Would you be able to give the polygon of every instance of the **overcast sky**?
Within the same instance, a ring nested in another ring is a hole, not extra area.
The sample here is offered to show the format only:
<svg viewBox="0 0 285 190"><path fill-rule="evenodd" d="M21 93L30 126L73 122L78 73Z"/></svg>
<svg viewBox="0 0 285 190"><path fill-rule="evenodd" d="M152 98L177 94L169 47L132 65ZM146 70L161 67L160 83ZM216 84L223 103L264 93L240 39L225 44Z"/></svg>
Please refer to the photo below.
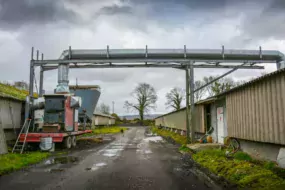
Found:
<svg viewBox="0 0 285 190"><path fill-rule="evenodd" d="M285 0L165 0L0 0L0 81L16 81L23 80L28 81L29 75L29 69L30 51L32 46L44 53L45 58L55 59L59 57L62 51L70 46L74 49L103 49L108 45L112 48L144 48L147 44L149 48L183 48L183 44L190 48L220 48L223 44L226 48L241 49L258 49L260 45L264 49L278 50L285 53ZM70 75L70 84L74 84L77 77L79 84L97 84L101 86L101 94L100 101L112 106L112 101L115 101L115 112L122 114L127 113L123 106L125 100L130 100L130 92L140 82L146 82L152 84L155 88L159 97L157 104L157 109L152 113L164 113L170 111L165 109L165 94L173 87L185 87L185 74L182 70L168 69L98 69L94 70L71 70ZM57 84L57 71L50 71L45 73L44 82L44 89L51 92ZM236 80L245 80L261 74L261 70L240 70L230 75ZM221 74L227 70L215 70L195 69L195 79L199 79L212 74ZM276 65L270 65L265 67L267 72L271 72L276 69ZM38 73L37 69L36 74L39 80Z"/></svg>

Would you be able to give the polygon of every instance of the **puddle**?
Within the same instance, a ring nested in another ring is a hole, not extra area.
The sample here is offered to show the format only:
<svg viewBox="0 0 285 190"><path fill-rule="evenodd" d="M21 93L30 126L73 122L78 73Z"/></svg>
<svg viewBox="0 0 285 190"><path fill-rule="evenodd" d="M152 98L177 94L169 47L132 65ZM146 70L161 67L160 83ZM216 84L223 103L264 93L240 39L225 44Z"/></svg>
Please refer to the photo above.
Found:
<svg viewBox="0 0 285 190"><path fill-rule="evenodd" d="M102 167L108 165L106 163L102 162L100 163L95 164L90 168L86 168L86 170L88 170L95 171Z"/></svg>
<svg viewBox="0 0 285 190"><path fill-rule="evenodd" d="M137 149L136 152L139 152L145 154L151 154L153 152L150 150L145 150Z"/></svg>
<svg viewBox="0 0 285 190"><path fill-rule="evenodd" d="M119 148L115 148L113 149L112 147L111 149L103 150L106 152L114 152L123 151L125 149Z"/></svg>
<svg viewBox="0 0 285 190"><path fill-rule="evenodd" d="M145 150L144 153L147 154L151 154L153 152L150 150Z"/></svg>
<svg viewBox="0 0 285 190"><path fill-rule="evenodd" d="M112 157L116 156L116 154L112 153L104 153L103 156Z"/></svg>
<svg viewBox="0 0 285 190"><path fill-rule="evenodd" d="M107 164L103 162L95 164L95 166L100 167L108 165Z"/></svg>
<svg viewBox="0 0 285 190"><path fill-rule="evenodd" d="M61 172L65 170L61 168L56 168L54 169L50 169L49 172Z"/></svg>
<svg viewBox="0 0 285 190"><path fill-rule="evenodd" d="M153 136L155 137L148 137L144 139L143 140L143 141L148 142L156 142L163 141L162 137L158 136Z"/></svg>
<svg viewBox="0 0 285 190"><path fill-rule="evenodd" d="M182 170L182 168L178 167L177 167L173 169L174 171L181 172Z"/></svg>
<svg viewBox="0 0 285 190"><path fill-rule="evenodd" d="M64 157L58 157L51 159L47 160L44 164L46 165L57 164L65 164L78 162L80 160L76 157L71 156L68 156Z"/></svg>

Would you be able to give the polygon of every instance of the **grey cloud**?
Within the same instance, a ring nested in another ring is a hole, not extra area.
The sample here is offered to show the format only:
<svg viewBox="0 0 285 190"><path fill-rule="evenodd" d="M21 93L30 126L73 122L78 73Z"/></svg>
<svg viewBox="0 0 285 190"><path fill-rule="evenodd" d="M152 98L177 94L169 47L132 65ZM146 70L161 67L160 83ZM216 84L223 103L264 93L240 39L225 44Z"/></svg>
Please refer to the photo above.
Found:
<svg viewBox="0 0 285 190"><path fill-rule="evenodd" d="M126 5L120 6L119 6L115 4L114 4L110 6L106 6L102 8L101 8L97 14L105 14L110 15L125 14L129 14L133 13L131 7Z"/></svg>
<svg viewBox="0 0 285 190"><path fill-rule="evenodd" d="M283 0L273 0L269 1L262 1L260 8L260 12L256 14L252 14L246 15L242 23L240 28L243 32L243 37L246 38L255 39L255 40L267 38L274 38L279 40L281 39L285 39L284 30L285 32L285 11L284 13L285 7L285 1Z"/></svg>
<svg viewBox="0 0 285 190"><path fill-rule="evenodd" d="M2 0L0 3L0 29L16 29L24 25L29 24L45 24L53 22L68 21L73 22L78 19L76 14L71 10L65 7L64 2L61 0L52 1L48 0Z"/></svg>

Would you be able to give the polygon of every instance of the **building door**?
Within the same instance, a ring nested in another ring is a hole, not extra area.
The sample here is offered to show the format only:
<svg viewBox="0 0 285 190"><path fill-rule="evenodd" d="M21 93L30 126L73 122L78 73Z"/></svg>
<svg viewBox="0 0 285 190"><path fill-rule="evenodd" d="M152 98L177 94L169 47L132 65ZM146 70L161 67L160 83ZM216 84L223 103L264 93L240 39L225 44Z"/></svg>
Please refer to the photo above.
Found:
<svg viewBox="0 0 285 190"><path fill-rule="evenodd" d="M95 125L98 125L99 124L98 117L95 117Z"/></svg>
<svg viewBox="0 0 285 190"><path fill-rule="evenodd" d="M224 144L224 120L223 107L218 107L217 110L217 125L218 139L218 143Z"/></svg>

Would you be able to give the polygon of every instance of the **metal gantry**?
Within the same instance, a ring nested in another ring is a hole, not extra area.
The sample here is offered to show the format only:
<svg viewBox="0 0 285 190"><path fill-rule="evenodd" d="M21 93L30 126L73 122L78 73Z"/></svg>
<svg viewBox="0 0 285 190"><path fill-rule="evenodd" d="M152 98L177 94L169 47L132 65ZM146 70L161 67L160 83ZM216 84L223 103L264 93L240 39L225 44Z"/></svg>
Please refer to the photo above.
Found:
<svg viewBox="0 0 285 190"><path fill-rule="evenodd" d="M232 69L209 83L209 84L229 74L238 69L264 69L264 67L255 64L262 63L275 63L279 69L283 63L284 65L284 56L280 51L262 50L260 46L258 50L226 50L223 45L221 49L187 49L185 45L183 49L148 49L148 45L143 49L110 49L108 45L106 49L86 50L74 50L70 47L66 50L64 50L59 59L44 59L43 53L40 61L38 50L36 61L34 58L34 48L32 48L30 66L30 79L29 84L33 84L35 79L34 74L35 67L40 67L39 96L43 96L43 86L44 72L47 71L57 69L59 65L63 64L66 65L71 69L88 68L134 68L172 68L181 69L186 71L186 106L188 111L186 111L187 117L186 117L188 141L189 139L190 141L189 134L191 134L191 139L194 139L194 120L193 116L194 112L194 92L201 89L194 90L194 69L201 68L206 68L215 69L219 68L228 69ZM28 117L30 113L30 106L34 99L33 94L34 89L33 85L29 85L29 96L30 102L26 107L26 117Z"/></svg>

